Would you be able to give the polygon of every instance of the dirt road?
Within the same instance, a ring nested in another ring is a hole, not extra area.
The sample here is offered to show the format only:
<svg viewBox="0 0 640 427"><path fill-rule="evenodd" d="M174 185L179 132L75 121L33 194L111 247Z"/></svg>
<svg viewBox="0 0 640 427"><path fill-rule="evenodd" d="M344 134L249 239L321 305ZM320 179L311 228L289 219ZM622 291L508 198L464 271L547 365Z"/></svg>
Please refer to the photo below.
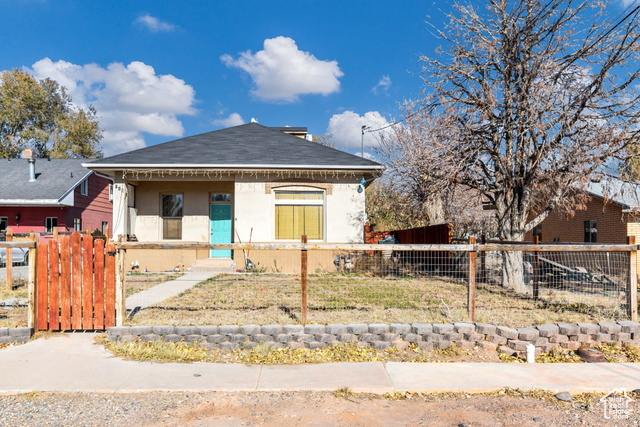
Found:
<svg viewBox="0 0 640 427"><path fill-rule="evenodd" d="M407 400L394 400L386 398L357 395L338 397L331 393L296 392L264 393L154 393L128 394L42 393L0 397L1 424L6 426L39 425L84 425L211 426L273 425L346 426L403 426L407 425L452 426L575 426L638 425L640 418L634 412L629 420L605 420L600 404L549 402L528 397L457 396L451 397L441 396L436 399L420 397Z"/></svg>

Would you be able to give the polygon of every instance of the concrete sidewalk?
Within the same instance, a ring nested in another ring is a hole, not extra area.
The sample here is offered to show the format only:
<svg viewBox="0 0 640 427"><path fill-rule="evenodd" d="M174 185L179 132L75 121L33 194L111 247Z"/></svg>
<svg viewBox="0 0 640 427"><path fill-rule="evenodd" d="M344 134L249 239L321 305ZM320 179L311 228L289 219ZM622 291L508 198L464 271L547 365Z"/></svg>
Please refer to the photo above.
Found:
<svg viewBox="0 0 640 427"><path fill-rule="evenodd" d="M189 272L174 280L168 281L152 287L146 290L127 297L125 303L127 311L131 311L137 308L140 310L163 301L169 298L176 296L201 282L213 277L218 273L214 271L199 271L197 272Z"/></svg>
<svg viewBox="0 0 640 427"><path fill-rule="evenodd" d="M318 364L277 366L201 363L184 364L125 361L114 357L102 347L94 343L95 334L84 333L63 335L35 340L23 345L0 350L0 393L19 393L33 391L129 392L158 390L165 391L233 391L332 390L347 387L356 392L380 393L402 391L459 391L474 392L489 391L507 387L527 389L541 388L575 393L593 391L607 392L615 388L640 389L640 364L548 364L438 363L433 364L381 362Z"/></svg>

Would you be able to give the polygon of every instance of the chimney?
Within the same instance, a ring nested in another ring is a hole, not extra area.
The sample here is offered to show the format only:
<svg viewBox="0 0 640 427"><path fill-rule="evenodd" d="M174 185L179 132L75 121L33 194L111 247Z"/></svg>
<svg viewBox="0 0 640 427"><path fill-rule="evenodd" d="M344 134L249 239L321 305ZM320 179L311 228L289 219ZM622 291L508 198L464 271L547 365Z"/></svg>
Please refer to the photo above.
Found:
<svg viewBox="0 0 640 427"><path fill-rule="evenodd" d="M23 159L27 159L29 164L29 182L34 182L36 181L35 170L35 164L36 160L32 149L26 149L22 151L22 157Z"/></svg>

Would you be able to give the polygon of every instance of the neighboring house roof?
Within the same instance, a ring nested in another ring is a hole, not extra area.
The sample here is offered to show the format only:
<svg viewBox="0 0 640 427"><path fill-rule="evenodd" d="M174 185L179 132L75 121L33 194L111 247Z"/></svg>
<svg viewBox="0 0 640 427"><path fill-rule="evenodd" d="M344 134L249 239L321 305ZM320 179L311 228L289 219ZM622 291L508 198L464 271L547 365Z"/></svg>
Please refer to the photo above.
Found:
<svg viewBox="0 0 640 427"><path fill-rule="evenodd" d="M194 168L299 169L332 169L383 170L384 166L373 161L341 151L285 133L281 128L269 128L256 123L250 123L242 125L205 133L168 142L89 162L85 164L88 168L95 169L149 168L157 167L174 168L190 167Z"/></svg>
<svg viewBox="0 0 640 427"><path fill-rule="evenodd" d="M37 159L35 163L36 182L29 182L29 167L27 159L0 159L0 205L10 206L21 205L48 206L73 206L73 190L86 178L93 172L81 165L88 159Z"/></svg>
<svg viewBox="0 0 640 427"><path fill-rule="evenodd" d="M592 181L585 187L585 191L591 196L602 200L606 200L625 209L636 209L640 208L640 185L624 181L611 177L606 177L597 182Z"/></svg>

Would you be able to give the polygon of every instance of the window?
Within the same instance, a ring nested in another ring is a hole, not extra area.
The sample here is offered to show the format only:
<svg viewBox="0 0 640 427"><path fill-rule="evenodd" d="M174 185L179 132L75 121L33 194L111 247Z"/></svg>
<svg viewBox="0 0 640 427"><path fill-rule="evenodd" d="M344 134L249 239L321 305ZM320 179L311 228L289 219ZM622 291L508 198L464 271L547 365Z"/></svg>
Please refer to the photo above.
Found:
<svg viewBox="0 0 640 427"><path fill-rule="evenodd" d="M108 228L108 222L106 221L102 221L102 229L101 227L102 235L105 236L106 236L106 232Z"/></svg>
<svg viewBox="0 0 640 427"><path fill-rule="evenodd" d="M81 195L86 196L88 195L88 179L85 179L80 185L80 191Z"/></svg>
<svg viewBox="0 0 640 427"><path fill-rule="evenodd" d="M56 226L57 228L57 217L46 217L45 220L45 232L53 232L53 230Z"/></svg>
<svg viewBox="0 0 640 427"><path fill-rule="evenodd" d="M0 217L0 233L5 232L8 227L8 217Z"/></svg>
<svg viewBox="0 0 640 427"><path fill-rule="evenodd" d="M74 231L78 231L81 232L82 230L82 222L81 218L74 218L73 221Z"/></svg>
<svg viewBox="0 0 640 427"><path fill-rule="evenodd" d="M301 236L306 234L309 240L322 240L324 237L323 229L324 219L324 198L322 192L277 191L275 194L275 238L279 240L299 240Z"/></svg>
<svg viewBox="0 0 640 427"><path fill-rule="evenodd" d="M213 194L212 193L210 202L231 202L231 195L229 194Z"/></svg>
<svg viewBox="0 0 640 427"><path fill-rule="evenodd" d="M584 242L588 242L595 243L597 242L597 220L587 220L589 221L584 221Z"/></svg>
<svg viewBox="0 0 640 427"><path fill-rule="evenodd" d="M163 239L181 240L182 236L183 199L183 194L163 194L162 199L163 235Z"/></svg>

